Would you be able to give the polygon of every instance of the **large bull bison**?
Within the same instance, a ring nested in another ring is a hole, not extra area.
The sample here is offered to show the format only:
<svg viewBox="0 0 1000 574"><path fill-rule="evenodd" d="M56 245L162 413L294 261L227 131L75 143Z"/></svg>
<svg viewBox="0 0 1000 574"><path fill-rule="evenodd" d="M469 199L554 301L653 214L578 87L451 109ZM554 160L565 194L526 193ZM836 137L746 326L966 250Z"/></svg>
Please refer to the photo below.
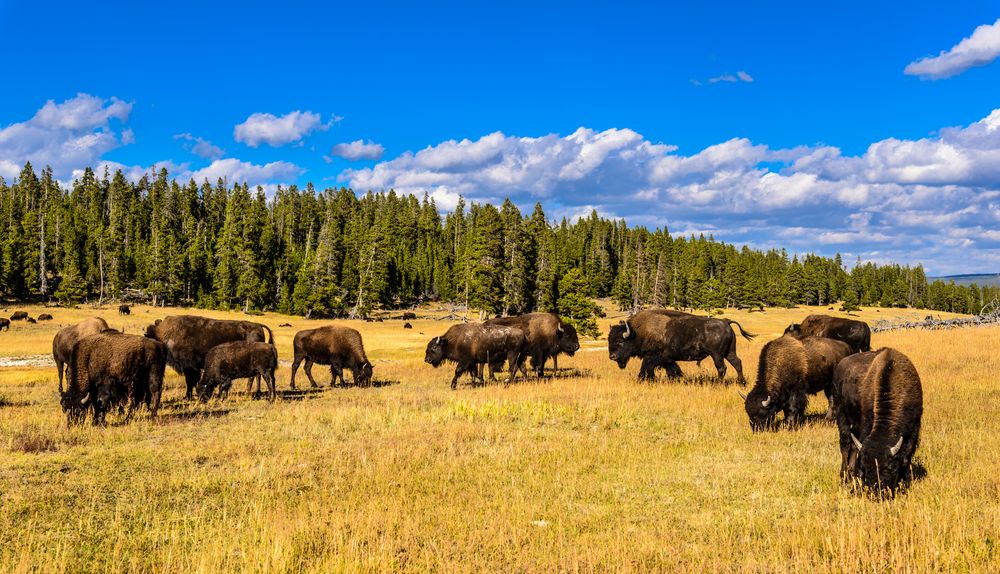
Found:
<svg viewBox="0 0 1000 574"><path fill-rule="evenodd" d="M10 320L6 318L0 318L0 331L7 330L9 331L10 325Z"/></svg>
<svg viewBox="0 0 1000 574"><path fill-rule="evenodd" d="M10 317L10 321L17 321L26 320L29 316L27 312L23 311L15 311Z"/></svg>
<svg viewBox="0 0 1000 574"><path fill-rule="evenodd" d="M202 375L197 388L201 401L207 401L212 395L216 387L220 387L220 395L227 395L233 379L258 377L263 379L268 386L269 400L273 401L276 397L275 378L274 374L278 364L277 351L273 344L257 342L234 341L213 347L206 355ZM260 387L258 386L256 395L260 395Z"/></svg>
<svg viewBox="0 0 1000 574"><path fill-rule="evenodd" d="M444 335L434 338L428 343L425 354L425 361L436 368L445 360L457 363L451 386L452 390L457 387L457 381L463 373L468 373L474 382L483 383L482 367L489 364L491 371L505 360L509 363L508 384L512 381L518 370L523 370L523 361L530 344L526 335L522 329L513 325L469 323L452 326Z"/></svg>
<svg viewBox="0 0 1000 574"><path fill-rule="evenodd" d="M923 406L921 380L913 364L904 354L889 347L878 351L858 354L844 359L835 369L833 385L837 398L837 420L842 461L841 473L846 481L857 480L861 485L875 490L894 489L910 474L912 457L918 445Z"/></svg>
<svg viewBox="0 0 1000 574"><path fill-rule="evenodd" d="M801 423L805 413L809 395L824 391L830 403L829 417L833 415L835 399L832 394L832 380L834 368L844 358L854 353L851 347L842 341L821 337L804 337L800 339L790 336L782 336L766 344L760 354L757 379L754 388L744 397L745 409L748 415L751 427L755 431L773 428L777 411L783 411L786 424L794 427Z"/></svg>
<svg viewBox="0 0 1000 574"><path fill-rule="evenodd" d="M871 351L871 330L866 322L817 314L813 314L806 317L801 324L791 324L786 329L784 333L799 338L810 336L825 337L842 341L850 345L855 352Z"/></svg>
<svg viewBox="0 0 1000 574"><path fill-rule="evenodd" d="M755 336L744 330L740 324L728 319L717 319L676 312L670 315L657 311L644 311L610 328L608 339L609 357L624 370L630 358L639 357L642 361L639 374L639 380L653 379L656 367L664 367L670 376L680 376L680 369L676 366L677 361L699 361L707 357L712 357L720 381L725 378L726 370L725 360L729 362L737 372L738 383L745 384L741 361L736 353L736 336L731 325L736 325L741 335L749 341Z"/></svg>
<svg viewBox="0 0 1000 574"><path fill-rule="evenodd" d="M210 349L220 344L234 341L263 342L273 343L273 336L268 326L258 323L239 320L219 320L193 315L167 316L147 327L145 336L166 343L168 351L168 365L185 376L187 389L186 397L192 400L195 387L200 379L205 357Z"/></svg>
<svg viewBox="0 0 1000 574"><path fill-rule="evenodd" d="M545 363L549 358L553 359L554 367L557 368L557 356L564 353L572 357L580 347L576 330L572 325L562 322L556 314L550 313L536 312L512 317L501 317L484 321L486 326L494 325L516 327L522 330L526 338L526 355L531 358L531 364L539 377L543 376Z"/></svg>
<svg viewBox="0 0 1000 574"><path fill-rule="evenodd" d="M71 361L73 349L77 342L85 337L97 334L108 329L108 324L103 318L94 317L86 319L75 325L62 328L53 338L52 347L52 355L58 371L59 393L63 393L63 383L64 371Z"/></svg>
<svg viewBox="0 0 1000 574"><path fill-rule="evenodd" d="M295 376L300 363L305 360L304 370L313 388L318 386L312 374L312 364L330 365L332 378L331 386L336 385L338 377L341 385L345 384L343 369L351 369L355 385L366 386L370 384L374 368L367 358L360 333L353 328L338 326L326 326L297 332L293 340L294 354L291 377L291 388L296 389Z"/></svg>
<svg viewBox="0 0 1000 574"><path fill-rule="evenodd" d="M108 408L117 404L123 408L128 404L128 412L126 420L130 419L135 409L144 402L150 410L151 416L155 417L159 407L167 355L165 344L137 335L128 335L111 329L79 339L73 350L66 390L62 395L61 403L70 424L81 422L85 418L88 408L92 409L94 425L102 424Z"/></svg>

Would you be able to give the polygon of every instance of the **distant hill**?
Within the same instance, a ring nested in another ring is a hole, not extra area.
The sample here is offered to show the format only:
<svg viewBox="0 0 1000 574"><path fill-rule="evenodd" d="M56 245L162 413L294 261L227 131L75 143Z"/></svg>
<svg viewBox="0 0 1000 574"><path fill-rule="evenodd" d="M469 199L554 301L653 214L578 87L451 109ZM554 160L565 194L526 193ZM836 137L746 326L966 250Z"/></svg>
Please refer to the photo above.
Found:
<svg viewBox="0 0 1000 574"><path fill-rule="evenodd" d="M930 277L929 281L940 280L945 282L954 281L956 285L970 285L974 283L980 286L989 285L1000 286L1000 274L964 274L938 277Z"/></svg>

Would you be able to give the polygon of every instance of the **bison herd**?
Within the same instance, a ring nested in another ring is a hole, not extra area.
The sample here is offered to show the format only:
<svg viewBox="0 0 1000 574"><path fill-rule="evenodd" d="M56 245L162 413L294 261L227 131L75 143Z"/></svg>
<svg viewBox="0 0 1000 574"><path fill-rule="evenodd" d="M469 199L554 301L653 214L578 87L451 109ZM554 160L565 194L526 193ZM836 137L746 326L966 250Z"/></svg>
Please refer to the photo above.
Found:
<svg viewBox="0 0 1000 574"><path fill-rule="evenodd" d="M842 458L841 473L845 480L871 487L894 489L907 478L919 437L922 408L921 380L909 358L892 348L871 351L869 327L863 322L812 314L800 324L789 325L782 336L765 344L760 353L756 381L743 400L752 431L776 429L779 412L786 426L795 427L803 423L809 394L825 393L829 403L827 418L836 421ZM117 407L128 418L144 404L155 418L158 409L167 365L185 377L187 399L209 400L217 391L226 397L234 379L257 381L256 396L261 393L261 379L266 383L268 399L275 400L278 357L271 330L261 323L181 315L157 320L139 336L112 330L103 319L93 318L60 330L53 340L52 354L57 368L62 406L70 424L80 422L90 413L95 424L102 424L109 409ZM436 368L446 361L456 364L450 387L454 390L463 374L474 384L484 384L506 368L505 385L532 371L541 378L550 359L556 369L558 355L573 355L581 348L575 328L552 313L533 313L454 325L427 343L424 361ZM608 357L623 369L631 358L640 359L639 380L652 380L659 368L670 378L684 375L677 363L711 358L720 381L725 378L728 363L736 372L738 384L746 385L742 364L736 352L737 332L748 341L756 337L734 321L668 310L646 310L612 326L608 336ZM332 325L297 332L294 337L290 387L296 389L296 375L301 365L312 387L318 386L311 369L316 364L329 367L333 385L346 385L344 371L350 371L355 386L371 386L373 373L360 333L351 327Z"/></svg>

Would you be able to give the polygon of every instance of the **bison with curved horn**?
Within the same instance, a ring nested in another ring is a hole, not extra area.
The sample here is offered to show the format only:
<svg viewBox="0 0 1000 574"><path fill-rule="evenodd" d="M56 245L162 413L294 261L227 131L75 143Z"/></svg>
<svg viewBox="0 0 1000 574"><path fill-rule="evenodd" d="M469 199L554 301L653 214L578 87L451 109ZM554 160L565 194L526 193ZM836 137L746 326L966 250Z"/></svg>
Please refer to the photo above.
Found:
<svg viewBox="0 0 1000 574"><path fill-rule="evenodd" d="M485 321L483 326L504 326L515 327L521 330L526 338L526 355L531 358L531 364L539 377L544 376L544 367L548 359L552 357L555 368L557 368L557 357L561 354L574 355L580 348L578 334L573 326L563 322L555 313L536 312L512 317L499 317Z"/></svg>
<svg viewBox="0 0 1000 574"><path fill-rule="evenodd" d="M456 368L450 387L455 390L459 377L467 372L474 382L484 383L482 372L483 365L489 365L492 371L498 362L506 360L509 364L510 373L506 382L511 383L519 369L523 371L523 362L528 345L527 336L519 327L507 325L469 323L452 326L444 335L434 338L428 343L425 354L425 361L436 368L444 361L456 362Z"/></svg>

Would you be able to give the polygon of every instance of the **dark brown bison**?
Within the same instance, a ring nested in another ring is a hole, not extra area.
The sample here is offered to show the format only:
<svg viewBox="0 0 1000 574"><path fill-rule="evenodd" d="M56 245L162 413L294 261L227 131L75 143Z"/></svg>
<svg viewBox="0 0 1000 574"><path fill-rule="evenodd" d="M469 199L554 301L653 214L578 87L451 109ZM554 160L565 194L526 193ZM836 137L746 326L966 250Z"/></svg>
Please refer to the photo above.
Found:
<svg viewBox="0 0 1000 574"><path fill-rule="evenodd" d="M855 352L871 350L871 330L866 322L817 314L813 314L806 317L801 324L791 324L786 328L785 333L799 338L809 336L825 337L843 341L852 347Z"/></svg>
<svg viewBox="0 0 1000 574"><path fill-rule="evenodd" d="M40 321L48 321L53 319L53 317L51 314L43 313L38 316L37 320Z"/></svg>
<svg viewBox="0 0 1000 574"><path fill-rule="evenodd" d="M125 304L121 304L118 308L119 315L130 315L131 311L130 306Z"/></svg>
<svg viewBox="0 0 1000 574"><path fill-rule="evenodd" d="M832 380L834 368L844 358L854 353L851 347L842 341L820 337L804 337L800 339L787 335L766 343L760 354L757 379L754 388L744 397L745 409L749 417L751 428L756 431L774 427L775 417L778 411L783 411L786 424L793 427L801 423L805 413L809 395L824 391L831 405L827 416L832 416L835 401L832 392Z"/></svg>
<svg viewBox="0 0 1000 574"><path fill-rule="evenodd" d="M52 353L54 361L57 367L60 393L63 393L63 385L64 367L68 367L72 357L73 348L79 340L85 337L101 333L109 328L107 323L103 318L95 317L86 319L75 325L62 328L53 338L52 347Z"/></svg>
<svg viewBox="0 0 1000 574"><path fill-rule="evenodd" d="M29 317L28 317L25 321L30 324L36 324L37 322L35 318Z"/></svg>
<svg viewBox="0 0 1000 574"><path fill-rule="evenodd" d="M24 311L18 311L13 313L10 317L10 321L19 321L28 319L29 317L28 313Z"/></svg>
<svg viewBox="0 0 1000 574"><path fill-rule="evenodd" d="M755 336L745 331L739 323L728 319L716 319L672 311L657 310L641 312L625 321L611 327L608 338L609 358L617 363L620 368L625 368L630 358L639 357L642 361L639 373L639 380L654 379L656 367L666 368L669 377L682 375L676 361L699 361L707 357L712 358L720 380L724 379L726 372L725 360L729 362L737 372L738 383L745 384L741 361L736 353L736 336L731 325L736 325L741 335L749 341Z"/></svg>
<svg viewBox="0 0 1000 574"><path fill-rule="evenodd" d="M411 329L414 327L409 322L405 322L403 326L404 329Z"/></svg>
<svg viewBox="0 0 1000 574"><path fill-rule="evenodd" d="M434 338L428 343L425 353L425 361L436 368L445 360L457 363L451 386L452 390L457 387L457 382L462 374L468 373L474 382L483 383L482 369L484 365L490 366L491 372L506 360L509 364L508 384L512 381L518 370L523 371L523 362L529 347L528 339L523 330L516 326L497 324L467 323L452 326L444 335Z"/></svg>
<svg viewBox="0 0 1000 574"><path fill-rule="evenodd" d="M204 368L197 388L201 400L206 401L212 396L216 387L220 387L220 396L227 395L233 379L258 377L265 381L268 387L269 400L273 401L276 397L275 378L274 374L278 364L277 351L273 344L257 342L235 341L218 345L210 350L205 357ZM255 397L260 395L259 385Z"/></svg>
<svg viewBox="0 0 1000 574"><path fill-rule="evenodd" d="M185 376L187 389L186 397L191 400L196 385L200 379L205 357L210 349L220 344L234 341L263 342L273 343L273 336L268 326L258 323L239 320L219 320L193 315L167 316L147 327L145 336L166 343L168 351L168 365Z"/></svg>
<svg viewBox="0 0 1000 574"><path fill-rule="evenodd" d="M904 354L889 347L878 351L858 354L844 359L835 369L833 385L837 398L837 420L842 461L841 473L846 481L856 480L865 487L879 491L884 489L893 490L910 477L912 457L918 445L923 406L921 380L913 364Z"/></svg>
<svg viewBox="0 0 1000 574"><path fill-rule="evenodd" d="M5 329L9 331L10 325L10 320L6 318L0 318L0 331L5 330Z"/></svg>
<svg viewBox="0 0 1000 574"><path fill-rule="evenodd" d="M404 312L401 317L400 319L405 321L408 320L416 320L417 318L416 314L412 312Z"/></svg>
<svg viewBox="0 0 1000 574"><path fill-rule="evenodd" d="M332 325L297 332L293 340L294 354L291 378L291 388L295 389L295 376L300 363L305 360L304 370L313 387L318 386L311 372L313 364L330 365L332 378L331 386L336 385L338 377L341 385L345 384L343 369L350 369L356 386L368 386L371 382L373 367L367 358L360 333L352 328Z"/></svg>
<svg viewBox="0 0 1000 574"><path fill-rule="evenodd" d="M531 364L539 377L544 376L544 367L547 360L551 357L557 369L557 356L564 353L572 357L580 347L576 330L572 325L562 322L556 314L539 312L510 317L501 317L488 320L483 325L496 325L517 327L523 331L527 339L526 353L531 359Z"/></svg>
<svg viewBox="0 0 1000 574"><path fill-rule="evenodd" d="M167 354L166 346L162 343L137 335L128 335L111 329L80 339L73 349L66 391L62 395L61 402L70 424L81 422L86 416L88 408L92 410L94 425L102 424L107 410L113 406L128 407L126 420L130 419L135 409L144 402L150 410L151 416L155 417L159 407Z"/></svg>

